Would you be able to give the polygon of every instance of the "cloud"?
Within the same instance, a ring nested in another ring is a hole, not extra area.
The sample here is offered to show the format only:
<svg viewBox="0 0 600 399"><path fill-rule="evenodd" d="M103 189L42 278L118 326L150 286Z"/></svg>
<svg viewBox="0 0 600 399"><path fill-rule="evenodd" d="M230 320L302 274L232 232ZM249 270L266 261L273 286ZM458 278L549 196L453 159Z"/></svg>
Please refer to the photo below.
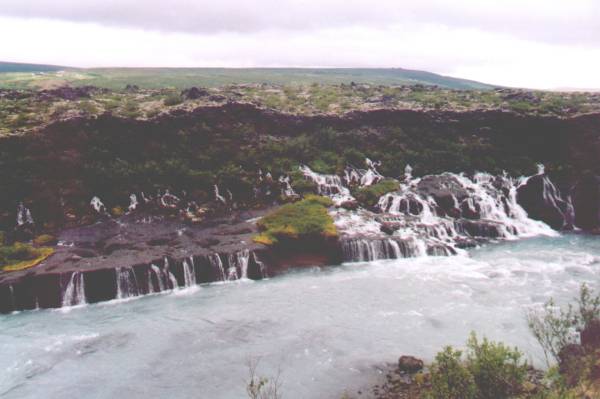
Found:
<svg viewBox="0 0 600 399"><path fill-rule="evenodd" d="M408 1L404 0L234 0L143 0L1 0L0 15L24 18L42 18L76 22L89 22L109 26L158 31L207 34L234 33L255 33L267 31L312 31L355 27L377 29L400 25L436 25L461 29L472 29L512 36L520 39L553 43L588 44L600 42L600 2L593 0L421 0Z"/></svg>
<svg viewBox="0 0 600 399"><path fill-rule="evenodd" d="M185 33L168 33L138 29L109 27L93 23L79 23L42 19L0 18L0 37L13 37L0 45L0 60L8 60L90 67L102 66L245 67L398 67L424 70L491 83L513 86L541 88L566 87L600 87L600 47L545 43L519 39L502 33L489 32L476 28L453 28L436 24L399 24L376 27L354 26L305 30L275 30L253 32Z"/></svg>

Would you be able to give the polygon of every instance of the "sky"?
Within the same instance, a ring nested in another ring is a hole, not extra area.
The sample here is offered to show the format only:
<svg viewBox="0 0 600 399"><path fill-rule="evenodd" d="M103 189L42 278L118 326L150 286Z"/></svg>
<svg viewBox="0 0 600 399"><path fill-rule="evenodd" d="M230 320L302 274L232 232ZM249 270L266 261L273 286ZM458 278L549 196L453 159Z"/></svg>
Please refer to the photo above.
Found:
<svg viewBox="0 0 600 399"><path fill-rule="evenodd" d="M600 88L600 0L590 0L298 0L0 0L0 60L88 67L128 66L138 67L396 67L422 70L501 85L545 89L568 88Z"/></svg>

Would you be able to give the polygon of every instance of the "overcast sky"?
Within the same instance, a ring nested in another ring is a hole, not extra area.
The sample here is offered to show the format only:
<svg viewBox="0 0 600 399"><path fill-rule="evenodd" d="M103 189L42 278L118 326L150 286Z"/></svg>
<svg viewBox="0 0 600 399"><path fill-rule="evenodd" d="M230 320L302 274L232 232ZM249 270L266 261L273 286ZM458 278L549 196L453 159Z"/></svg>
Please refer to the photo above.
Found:
<svg viewBox="0 0 600 399"><path fill-rule="evenodd" d="M423 70L504 85L539 88L600 88L600 0L381 0L16 0L0 0L0 60L88 67L101 66L177 66L272 67L285 66L308 67L398 67Z"/></svg>

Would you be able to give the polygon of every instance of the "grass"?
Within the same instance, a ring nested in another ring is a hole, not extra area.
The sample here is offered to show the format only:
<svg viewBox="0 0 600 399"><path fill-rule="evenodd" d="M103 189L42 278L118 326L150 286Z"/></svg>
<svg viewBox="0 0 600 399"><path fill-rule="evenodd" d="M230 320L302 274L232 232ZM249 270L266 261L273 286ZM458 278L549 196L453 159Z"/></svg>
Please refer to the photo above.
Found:
<svg viewBox="0 0 600 399"><path fill-rule="evenodd" d="M54 253L54 249L49 247L34 247L28 244L20 243L14 243L14 244L0 247L0 268L4 271L17 271L27 269L36 266Z"/></svg>
<svg viewBox="0 0 600 399"><path fill-rule="evenodd" d="M327 207L332 205L331 199L314 195L307 195L304 199L295 203L287 204L269 214L261 219L257 223L261 233L253 238L255 242L267 245L272 245L276 244L282 240L294 240L306 238L330 238L337 237L337 231L332 218L327 211Z"/></svg>
<svg viewBox="0 0 600 399"><path fill-rule="evenodd" d="M398 181L390 179L385 179L370 186L364 187L357 190L354 193L355 198L363 205L371 207L375 205L380 197L390 192L396 191L400 188Z"/></svg>
<svg viewBox="0 0 600 399"><path fill-rule="evenodd" d="M491 85L462 79L447 77L426 72L393 68L384 69L339 68L316 69L304 68L98 68L90 69L58 68L44 65L41 72L39 66L12 65L4 68L5 73L0 73L0 87L21 88L36 87L50 87L54 84L69 83L75 85L91 85L113 89L122 89L128 84L136 85L141 88L152 89L168 87L180 89L193 86L214 87L233 84L263 83L282 85L308 85L313 83L326 84L348 84L352 82L376 85L412 85L416 84L431 85L455 89L492 89ZM2 63L0 63L0 72L3 72Z"/></svg>

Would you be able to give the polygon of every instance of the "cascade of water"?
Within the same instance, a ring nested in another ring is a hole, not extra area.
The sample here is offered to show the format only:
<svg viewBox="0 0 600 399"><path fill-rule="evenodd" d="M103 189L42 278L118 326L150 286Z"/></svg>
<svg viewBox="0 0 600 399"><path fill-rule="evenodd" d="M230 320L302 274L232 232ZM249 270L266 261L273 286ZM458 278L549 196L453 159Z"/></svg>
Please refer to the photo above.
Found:
<svg viewBox="0 0 600 399"><path fill-rule="evenodd" d="M215 253L208 256L208 259L213 269L217 271L219 275L221 281L225 281L227 278L223 264L223 263L219 254Z"/></svg>
<svg viewBox="0 0 600 399"><path fill-rule="evenodd" d="M250 253L248 250L244 250L229 255L228 258L229 266L228 275L228 279L230 280L242 278L243 279L248 279L248 268Z"/></svg>
<svg viewBox="0 0 600 399"><path fill-rule="evenodd" d="M187 287L195 286L196 284L196 275L194 262L193 257L190 256L189 260L190 260L189 264L187 260L183 260L184 281L184 285Z"/></svg>
<svg viewBox="0 0 600 399"><path fill-rule="evenodd" d="M17 211L17 224L18 226L22 226L26 224L34 224L34 221L31 213L29 209L21 202L18 206Z"/></svg>
<svg viewBox="0 0 600 399"><path fill-rule="evenodd" d="M378 172L376 168L380 166L380 162L374 162L367 158L366 157L365 162L367 169L361 169L355 168L350 166L345 169L344 174L345 174L344 179L347 185L351 185L368 186L374 184L383 179L383 176Z"/></svg>
<svg viewBox="0 0 600 399"><path fill-rule="evenodd" d="M266 265L261 261L260 260L256 254L257 253L253 251L252 254L253 259L256 265L258 265L261 275L262 278L266 278L268 277Z"/></svg>
<svg viewBox="0 0 600 399"><path fill-rule="evenodd" d="M106 208L102 202L99 197L95 196L91 199L90 204L95 211L101 214L107 214Z"/></svg>
<svg viewBox="0 0 600 399"><path fill-rule="evenodd" d="M220 195L218 186L215 183L214 188L214 190L215 200L224 204L228 203L227 202L224 197Z"/></svg>
<svg viewBox="0 0 600 399"><path fill-rule="evenodd" d="M118 299L122 299L137 296L139 295L139 291L136 277L134 272L131 267L117 267L116 270L117 298Z"/></svg>
<svg viewBox="0 0 600 399"><path fill-rule="evenodd" d="M61 303L62 307L81 305L86 303L85 290L84 280L84 276L82 272L76 271L71 274L69 281L66 287L63 291Z"/></svg>
<svg viewBox="0 0 600 399"><path fill-rule="evenodd" d="M318 194L328 196L337 204L353 199L348 188L344 186L342 180L339 176L335 175L317 174L319 173L313 172L308 166L302 165L300 169L306 179L313 181L317 186Z"/></svg>
<svg viewBox="0 0 600 399"><path fill-rule="evenodd" d="M176 208L180 200L178 197L170 193L167 189L164 194L159 196L160 198L160 203L163 207L172 209Z"/></svg>
<svg viewBox="0 0 600 399"><path fill-rule="evenodd" d="M408 163L405 168L404 175L406 181L408 181L412 180L412 173L413 169Z"/></svg>
<svg viewBox="0 0 600 399"><path fill-rule="evenodd" d="M163 270L157 266L153 264L151 264L149 269L152 273L157 281L158 291L159 292L166 290L167 284L167 278ZM149 284L151 288L152 286L152 292L154 292L154 288L152 283L150 280Z"/></svg>
<svg viewBox="0 0 600 399"><path fill-rule="evenodd" d="M372 261L382 259L394 259L411 256L403 245L401 246L399 242L393 239L375 239L358 238L354 239L346 240L342 242L342 249L345 261Z"/></svg>
<svg viewBox="0 0 600 399"><path fill-rule="evenodd" d="M174 289L178 288L178 283L176 278L172 272L171 273L169 261L167 257L165 257L164 260L164 272L168 278L168 280L170 284L170 289Z"/></svg>
<svg viewBox="0 0 600 399"><path fill-rule="evenodd" d="M128 208L129 212L134 212L139 204L138 201L136 194L131 194L130 197L130 204Z"/></svg>
<svg viewBox="0 0 600 399"><path fill-rule="evenodd" d="M291 180L289 176L285 176L283 175L279 177L279 182L281 186L281 192L284 197L292 197L297 196L296 192L293 189L291 185Z"/></svg>

